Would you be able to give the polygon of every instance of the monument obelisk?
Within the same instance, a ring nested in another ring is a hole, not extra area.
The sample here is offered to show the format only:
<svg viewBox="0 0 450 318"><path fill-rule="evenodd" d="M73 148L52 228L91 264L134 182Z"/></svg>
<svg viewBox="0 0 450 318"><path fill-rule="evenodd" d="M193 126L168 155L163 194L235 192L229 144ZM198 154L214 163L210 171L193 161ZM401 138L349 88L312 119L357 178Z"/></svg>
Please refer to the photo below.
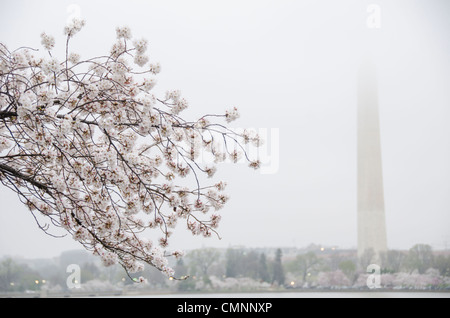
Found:
<svg viewBox="0 0 450 318"><path fill-rule="evenodd" d="M379 253L387 250L384 197L381 152L379 118L378 103L378 91L375 65L366 59L360 66L358 71L357 98L357 230L358 256L361 257L365 251L372 249L377 259L379 259Z"/></svg>

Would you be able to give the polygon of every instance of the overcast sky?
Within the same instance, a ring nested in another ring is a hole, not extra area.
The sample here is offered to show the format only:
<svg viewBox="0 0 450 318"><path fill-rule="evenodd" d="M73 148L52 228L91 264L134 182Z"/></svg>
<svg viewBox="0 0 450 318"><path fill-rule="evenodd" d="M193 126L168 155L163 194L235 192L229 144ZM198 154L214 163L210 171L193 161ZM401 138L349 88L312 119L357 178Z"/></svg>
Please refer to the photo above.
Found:
<svg viewBox="0 0 450 318"><path fill-rule="evenodd" d="M239 106L241 118L233 124L237 127L251 127L267 130L268 154L263 173L256 172L243 165L222 164L216 177L227 181L231 200L221 212L223 218L219 230L223 239L192 237L180 226L181 234L174 234L171 247L187 249L205 246L218 247L241 245L252 247L294 246L303 247L311 243L356 248L356 74L359 63L366 56L371 56L378 72L380 121L388 247L394 249L407 249L418 243L430 244L436 249L450 247L450 2L444 0L346 1L239 1L235 0L219 1L46 1L0 0L0 41L6 43L10 49L22 46L40 48L40 32L55 35L61 55L64 48L63 28L68 18L79 13L88 23L73 40L72 47L84 58L107 54L115 38L115 26L128 25L135 36L149 39L150 60L161 62L162 70L158 77L158 90L180 89L192 107L185 115L194 118L206 113L220 113L232 106ZM21 255L25 257L49 257L79 246L69 238L55 239L47 236L37 228L32 217L20 203L16 195L5 188L0 188L0 255ZM366 12L372 2L379 11L379 28L370 28L366 21L375 11Z"/></svg>

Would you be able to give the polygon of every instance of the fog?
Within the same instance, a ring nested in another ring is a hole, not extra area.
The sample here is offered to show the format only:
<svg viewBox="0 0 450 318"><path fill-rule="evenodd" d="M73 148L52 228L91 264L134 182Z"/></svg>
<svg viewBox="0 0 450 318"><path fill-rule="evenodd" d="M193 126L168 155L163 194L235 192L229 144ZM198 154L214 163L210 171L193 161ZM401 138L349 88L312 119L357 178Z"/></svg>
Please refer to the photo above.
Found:
<svg viewBox="0 0 450 318"><path fill-rule="evenodd" d="M40 35L43 31L56 37L56 51L64 52L63 28L67 19L78 12L87 22L86 27L73 39L72 46L85 59L108 52L114 40L116 26L128 25L136 37L146 37L149 42L150 59L162 63L156 90L180 89L191 105L185 116L195 118L206 113L220 113L232 106L240 107L241 118L233 124L237 127L253 127L267 133L266 161L260 173L241 165L222 164L215 177L228 183L227 193L232 198L221 212L222 220L219 230L222 239L192 237L181 224L173 236L170 247L184 249L241 245L253 247L295 246L302 247L312 243L348 248L356 248L356 73L361 60L369 56L377 67L382 157L388 248L407 249L417 243L429 244L435 249L448 248L450 243L450 38L450 2L443 0L352 1L348 0L296 1L199 1L44 1L2 0L0 4L0 40L11 49L23 46L41 48ZM0 255L20 255L26 257L50 257L68 249L81 248L70 238L55 239L44 234L36 225L33 218L14 193L3 187L0 191ZM366 10L372 2L379 11Z"/></svg>

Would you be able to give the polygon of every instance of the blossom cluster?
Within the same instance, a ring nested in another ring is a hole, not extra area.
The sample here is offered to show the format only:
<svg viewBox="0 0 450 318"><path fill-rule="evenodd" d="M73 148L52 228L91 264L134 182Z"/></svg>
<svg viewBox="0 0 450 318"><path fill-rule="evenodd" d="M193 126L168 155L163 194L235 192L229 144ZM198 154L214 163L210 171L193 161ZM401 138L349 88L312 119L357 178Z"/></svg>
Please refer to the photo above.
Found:
<svg viewBox="0 0 450 318"><path fill-rule="evenodd" d="M181 251L168 252L169 238L181 220L192 234L208 237L216 233L221 216L217 212L227 203L228 197L224 192L225 182L203 185L217 170L216 165L204 166L197 161L200 151L208 152L220 162L228 157L235 162L238 156L236 149L245 149L240 145L251 141L258 145L259 137L248 132L236 133L212 119L222 119L228 123L240 117L237 108L232 108L221 115L205 115L196 120L187 121L179 115L190 106L179 90L169 90L162 99L153 93L157 75L161 69L160 63L151 63L147 54L148 41L144 39L133 39L129 27L116 28L117 39L107 57L97 57L84 60L69 46L70 39L84 27L85 21L75 19L64 29L67 39L66 60L60 61L54 57L37 57L34 50L22 49L11 51L4 44L0 44L0 181L18 194L22 202L27 205L37 220L43 216L47 225L38 225L45 231L49 231L50 224L65 229L73 238L102 259L105 266L120 263L129 273L142 271L144 264L150 264L171 277L175 274L168 262L168 256L182 257ZM51 51L56 43L52 36L42 33L41 42L45 49ZM226 140L227 147L219 151L215 145L218 140ZM252 160L244 153L251 167L258 168L258 159Z"/></svg>

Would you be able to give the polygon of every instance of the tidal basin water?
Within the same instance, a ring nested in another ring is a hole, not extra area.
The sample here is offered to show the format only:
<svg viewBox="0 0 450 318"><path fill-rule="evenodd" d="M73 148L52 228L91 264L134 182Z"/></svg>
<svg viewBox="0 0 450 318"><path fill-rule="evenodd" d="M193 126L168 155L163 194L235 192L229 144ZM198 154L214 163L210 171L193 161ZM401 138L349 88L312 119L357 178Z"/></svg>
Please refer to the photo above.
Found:
<svg viewBox="0 0 450 318"><path fill-rule="evenodd" d="M378 291L370 292L372 291L359 292L355 291L341 292L328 292L322 291L320 292L285 292L263 293L200 293L166 294L127 296L123 296L121 297L156 298L222 298L226 299L233 298L450 298L450 292L410 292L396 291L392 292L388 291Z"/></svg>

